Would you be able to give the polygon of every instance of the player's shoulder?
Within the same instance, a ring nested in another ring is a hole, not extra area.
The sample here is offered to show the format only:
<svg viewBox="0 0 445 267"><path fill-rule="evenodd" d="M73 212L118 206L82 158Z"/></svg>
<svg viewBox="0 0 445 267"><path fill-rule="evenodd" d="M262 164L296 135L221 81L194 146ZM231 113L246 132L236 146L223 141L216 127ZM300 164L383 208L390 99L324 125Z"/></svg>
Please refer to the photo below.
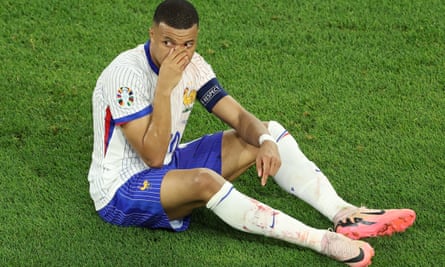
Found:
<svg viewBox="0 0 445 267"><path fill-rule="evenodd" d="M148 65L144 50L143 45L139 45L136 47L122 52L112 60L108 66L104 69L103 76L109 76L132 75L143 76L147 71Z"/></svg>
<svg viewBox="0 0 445 267"><path fill-rule="evenodd" d="M143 45L138 45L137 47L127 50L121 53L113 60L112 65L126 66L129 67L138 68L138 67L143 69L146 68L146 57Z"/></svg>
<svg viewBox="0 0 445 267"><path fill-rule="evenodd" d="M200 65L198 64L204 64L208 65L209 64L204 58L204 57L197 52L196 51L193 55L191 62L192 63Z"/></svg>
<svg viewBox="0 0 445 267"><path fill-rule="evenodd" d="M190 62L189 66L189 70L190 70L196 73L202 73L202 72L206 73L210 71L211 72L213 72L211 65L204 59L204 57L199 54L200 53L195 52Z"/></svg>

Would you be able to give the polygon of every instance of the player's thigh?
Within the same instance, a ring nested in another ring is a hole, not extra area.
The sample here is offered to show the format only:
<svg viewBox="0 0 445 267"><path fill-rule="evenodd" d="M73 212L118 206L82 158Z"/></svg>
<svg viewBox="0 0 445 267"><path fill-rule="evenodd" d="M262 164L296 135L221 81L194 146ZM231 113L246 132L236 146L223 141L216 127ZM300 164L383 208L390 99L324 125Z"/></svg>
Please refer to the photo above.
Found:
<svg viewBox="0 0 445 267"><path fill-rule="evenodd" d="M197 169L181 170L171 170L164 176L161 187L160 196L162 206L167 214L171 219L183 217L191 213L194 208L204 206L213 195L220 190L225 181L220 175L210 169L202 168L195 168Z"/></svg>
<svg viewBox="0 0 445 267"><path fill-rule="evenodd" d="M256 156L258 151L258 148L247 143L240 138L236 131L232 130L229 130L224 132L222 144L222 176L229 180L234 180L251 166L255 163Z"/></svg>

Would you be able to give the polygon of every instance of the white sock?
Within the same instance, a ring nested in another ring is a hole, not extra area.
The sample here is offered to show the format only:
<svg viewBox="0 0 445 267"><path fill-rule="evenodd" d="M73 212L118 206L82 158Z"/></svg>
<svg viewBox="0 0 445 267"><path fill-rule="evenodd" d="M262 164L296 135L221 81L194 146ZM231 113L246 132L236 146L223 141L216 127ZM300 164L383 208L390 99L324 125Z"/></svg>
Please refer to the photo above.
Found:
<svg viewBox="0 0 445 267"><path fill-rule="evenodd" d="M287 215L241 193L234 188L230 182L225 182L221 189L209 200L206 206L225 222L235 228L242 231L266 236L282 240L302 246L310 248L321 253L321 242L327 230L321 230L310 227Z"/></svg>
<svg viewBox="0 0 445 267"><path fill-rule="evenodd" d="M325 175L321 172L319 168L303 154L294 138L290 135L285 128L276 121L270 121L268 125L268 129L272 136L277 140L282 164L274 179L284 190L302 199L315 208L332 221L335 215L342 209L346 207L354 207L338 196L335 190Z"/></svg>

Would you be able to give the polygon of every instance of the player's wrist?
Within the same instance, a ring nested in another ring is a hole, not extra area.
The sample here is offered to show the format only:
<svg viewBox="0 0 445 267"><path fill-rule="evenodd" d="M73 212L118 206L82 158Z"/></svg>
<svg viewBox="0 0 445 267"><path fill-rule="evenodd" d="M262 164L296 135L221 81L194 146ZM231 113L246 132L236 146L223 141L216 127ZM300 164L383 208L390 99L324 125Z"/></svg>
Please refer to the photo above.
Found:
<svg viewBox="0 0 445 267"><path fill-rule="evenodd" d="M264 134L260 135L258 142L260 146L266 141L270 141L276 144L277 143L275 139L276 138L274 138L269 134Z"/></svg>

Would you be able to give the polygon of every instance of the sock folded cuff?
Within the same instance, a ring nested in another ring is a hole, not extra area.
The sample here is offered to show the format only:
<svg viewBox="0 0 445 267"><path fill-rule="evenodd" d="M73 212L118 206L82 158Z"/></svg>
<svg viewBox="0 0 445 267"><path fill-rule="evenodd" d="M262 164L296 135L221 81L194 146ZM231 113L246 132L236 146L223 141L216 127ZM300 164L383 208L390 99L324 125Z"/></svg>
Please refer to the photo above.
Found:
<svg viewBox="0 0 445 267"><path fill-rule="evenodd" d="M218 192L213 195L210 199L206 205L207 208L212 210L213 209L221 202L227 197L234 188L232 184L230 182L226 181Z"/></svg>
<svg viewBox="0 0 445 267"><path fill-rule="evenodd" d="M288 134L288 132L281 124L276 121L269 121L268 124L268 129L271 135L272 135L276 142L278 142L280 139Z"/></svg>

